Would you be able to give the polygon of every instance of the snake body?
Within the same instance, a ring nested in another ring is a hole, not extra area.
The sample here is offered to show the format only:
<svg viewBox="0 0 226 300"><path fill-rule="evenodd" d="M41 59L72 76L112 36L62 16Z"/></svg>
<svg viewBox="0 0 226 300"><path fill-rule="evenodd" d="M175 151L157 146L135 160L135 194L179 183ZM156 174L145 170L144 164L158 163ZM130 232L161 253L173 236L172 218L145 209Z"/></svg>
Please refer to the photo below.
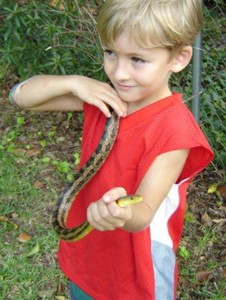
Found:
<svg viewBox="0 0 226 300"><path fill-rule="evenodd" d="M60 238L69 242L76 241L80 240L93 230L93 227L86 221L78 226L70 229L66 228L66 224L69 211L74 200L76 196L79 192L91 179L95 175L102 165L109 154L115 142L119 126L119 118L115 112L113 111L110 118L107 119L102 137L96 149L86 163L82 167L75 175L73 182L69 183L65 190L64 190L57 203L53 211L52 218L52 224L54 229ZM133 204L142 201L141 197L137 195L132 195L120 198L116 201L121 207Z"/></svg>

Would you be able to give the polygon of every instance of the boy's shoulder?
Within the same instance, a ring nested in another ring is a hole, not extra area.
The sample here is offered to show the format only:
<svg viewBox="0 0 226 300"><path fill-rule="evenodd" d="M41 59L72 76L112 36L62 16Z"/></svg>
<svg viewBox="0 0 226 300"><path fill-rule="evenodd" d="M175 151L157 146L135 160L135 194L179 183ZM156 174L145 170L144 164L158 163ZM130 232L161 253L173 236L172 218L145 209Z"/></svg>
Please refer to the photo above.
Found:
<svg viewBox="0 0 226 300"><path fill-rule="evenodd" d="M161 126L177 126L179 124L187 122L196 123L196 122L190 110L183 101L183 95L180 93L174 93L170 96L156 102L152 104L137 112L136 113L137 117L141 122L145 121L149 122L150 127L155 126L157 122Z"/></svg>

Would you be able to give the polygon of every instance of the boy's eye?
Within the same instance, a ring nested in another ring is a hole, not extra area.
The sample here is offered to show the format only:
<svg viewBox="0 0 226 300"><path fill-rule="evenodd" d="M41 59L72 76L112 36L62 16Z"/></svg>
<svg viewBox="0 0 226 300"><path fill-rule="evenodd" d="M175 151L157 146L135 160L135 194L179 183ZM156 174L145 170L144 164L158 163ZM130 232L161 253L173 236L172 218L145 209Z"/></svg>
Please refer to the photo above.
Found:
<svg viewBox="0 0 226 300"><path fill-rule="evenodd" d="M134 63L138 64L145 63L145 60L142 59L138 57L132 57L131 59Z"/></svg>
<svg viewBox="0 0 226 300"><path fill-rule="evenodd" d="M104 50L104 54L105 54L109 56L113 56L114 54L114 52L108 49L106 49Z"/></svg>

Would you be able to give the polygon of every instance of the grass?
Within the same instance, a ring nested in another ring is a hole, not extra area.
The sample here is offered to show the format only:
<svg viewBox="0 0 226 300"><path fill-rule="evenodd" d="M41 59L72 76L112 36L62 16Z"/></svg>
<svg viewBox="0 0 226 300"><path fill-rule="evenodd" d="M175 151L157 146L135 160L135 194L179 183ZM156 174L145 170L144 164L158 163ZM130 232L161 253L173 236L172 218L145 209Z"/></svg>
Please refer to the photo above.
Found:
<svg viewBox="0 0 226 300"><path fill-rule="evenodd" d="M50 114L46 113L42 114L22 111L12 107L7 100L0 97L0 103L5 110L0 110L0 233L0 300L21 300L54 299L63 300L68 299L68 285L67 280L58 268L57 259L58 238L52 228L51 221L51 213L56 201L66 182L71 179L75 168L79 160L79 154L77 150L80 143L81 123L82 115L54 113Z"/></svg>
<svg viewBox="0 0 226 300"><path fill-rule="evenodd" d="M184 232L181 244L189 254L185 257L179 256L179 268L180 278L179 282L181 300L199 299L201 300L212 299L221 300L226 299L225 288L225 249L224 245L225 241L225 232L224 228L225 220L219 218L223 207L217 204L217 197L213 197L206 193L206 199L199 198L195 199L195 194L191 192L190 196L188 196L188 213L193 214L195 218L186 221L185 224ZM198 217L208 212L211 207L214 207L214 213L219 217L215 218L211 216L210 220L210 224L200 220L203 217ZM212 224L214 219L217 224ZM213 179L209 178L210 182Z"/></svg>
<svg viewBox="0 0 226 300"><path fill-rule="evenodd" d="M72 178L75 166L78 162L79 154L77 150L81 129L81 116L75 116L71 114L36 114L16 110L4 100L0 96L1 107L0 112L0 300L49 299L63 300L68 299L67 281L58 268L56 258L58 241L50 222L52 208L66 181ZM224 202L207 194L208 185L214 183L225 182L221 175L212 178L213 169L201 186L199 181L192 189L188 203L188 212L181 247L178 252L179 262L179 295L181 300L225 300L225 254L224 243L225 239L223 227L216 223L209 226L200 221L203 214L211 208L216 212L223 213L220 217L211 215L211 219L225 218L223 212ZM224 14L215 0L216 5L209 11L210 15L205 25L205 48L207 41L211 47L205 49L203 67L205 74L204 78L201 110L203 126L216 153L216 158L220 166L225 166L225 127L223 123L225 113L223 80L225 76L222 67L225 61L223 53L223 34ZM71 52L71 48L51 48L48 53L42 51L43 63L37 63L34 59L33 50L26 54L23 49L15 49L16 56L9 58L10 63L0 65L1 89L5 99L8 92L5 87L9 87L18 80L18 74L22 77L32 73L40 73L40 67L48 68L48 74L52 70L59 70L63 74L62 65L70 74L75 70L96 78L100 77L99 72L94 72L99 66L95 55L95 61L85 53L85 49L92 48L90 52L96 54L97 50L95 44L76 35L76 39L81 48L78 52ZM55 45L51 35L46 37L48 42L45 47L45 40L39 39L34 42L41 42L42 48L32 44L29 38L36 38L29 34L33 25L33 20L28 12L22 15L26 27L28 39L24 41L24 29L18 41L26 44L27 49L33 45L36 50L43 49L50 45ZM190 84L191 74L180 79L179 87L183 86L185 93L190 95ZM3 51L5 57L16 45L14 36L10 34L11 40L3 43L1 47L8 47ZM53 13L48 16L46 22L60 34L62 28L52 22ZM86 18L83 12L83 19L79 17L78 28L84 28L89 31L89 23L84 22ZM74 40L74 30L71 35L60 35L62 44ZM11 22L6 27L15 33L21 30ZM44 33L42 23L35 23L35 29L40 25L40 33ZM68 17L66 25L70 28L71 9ZM27 234L31 239L21 238L20 233ZM62 61L53 60L59 56L53 56L61 53ZM47 66L50 59L52 63L51 68ZM16 64L12 63L15 59L21 62ZM18 51L27 57L18 55ZM45 13L44 9L39 13ZM73 60L69 59L72 54ZM74 63L78 63L75 68Z"/></svg>
<svg viewBox="0 0 226 300"><path fill-rule="evenodd" d="M79 139L81 131L81 115L71 115L58 113L44 114L19 111L21 110L12 109L2 114L0 120L0 259L0 300L22 300L53 299L64 300L68 299L67 279L59 271L56 259L57 247L57 238L51 226L51 212L56 200L66 181L70 179L78 159L79 155L77 148L80 144ZM181 300L205 299L221 300L225 299L224 289L225 281L225 267L223 259L224 231L219 224L207 226L201 222L201 216L210 208L218 214L223 214L223 201L207 193L208 185L222 181L212 170L202 182L202 177L191 188L189 193L188 208L183 238L178 252L179 262L179 287L178 292ZM6 101L0 100L4 107L8 108ZM217 218L211 215L211 219ZM21 233L27 235L21 237Z"/></svg>
<svg viewBox="0 0 226 300"><path fill-rule="evenodd" d="M39 175L42 167L37 160L25 159L24 156L19 156L0 150L0 162L1 176L0 174L1 199L0 216L2 216L2 220L0 224L1 237L0 248L0 276L1 280L0 289L1 299L26 299L33 300L38 299L39 294L44 296L39 299L45 299L44 294L49 295L48 299L55 299L54 295L59 295L63 293L61 286L66 284L66 280L58 269L56 259L57 243L57 239L51 227L50 220L50 213L56 194L52 189L47 189L43 192L33 186ZM22 242L17 240L21 233L27 233L32 239Z"/></svg>
<svg viewBox="0 0 226 300"><path fill-rule="evenodd" d="M225 290L225 263L222 258L222 260L216 260L217 253L213 253L216 251L216 245L222 245L222 240L217 234L212 232L212 229L207 229L205 228L198 238L191 239L191 233L186 237L190 239L190 245L188 246L190 257L186 259L179 258L180 280L180 290L181 300L199 299L206 300L204 299L221 300L226 299ZM185 230L189 227L185 225Z"/></svg>

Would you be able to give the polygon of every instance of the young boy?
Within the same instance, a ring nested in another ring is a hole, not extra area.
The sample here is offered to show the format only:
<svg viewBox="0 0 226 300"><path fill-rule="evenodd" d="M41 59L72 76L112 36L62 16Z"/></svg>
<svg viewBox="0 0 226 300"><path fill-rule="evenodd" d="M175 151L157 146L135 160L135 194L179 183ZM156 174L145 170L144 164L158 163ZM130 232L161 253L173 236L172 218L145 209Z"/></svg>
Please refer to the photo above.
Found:
<svg viewBox="0 0 226 300"><path fill-rule="evenodd" d="M104 51L104 69L113 86L82 76L52 76L44 75L34 77L18 85L13 94L16 103L23 108L42 111L75 111L84 110L84 125L80 168L86 162L98 144L111 108L121 117L119 132L111 153L95 176L79 193L71 208L68 218L68 227L75 227L87 218L91 225L96 229L80 241L71 243L60 241L59 252L59 263L62 270L71 281L71 299L122 300L170 300L176 298L177 272L175 253L181 237L186 203L186 190L193 177L210 163L213 155L208 143L189 110L183 103L181 94L172 93L169 87L170 74L182 71L188 64L192 56L192 43L201 26L202 19L201 0L106 0L99 15L97 25ZM135 205L121 208L114 201L121 196L136 193L143 196L143 201Z"/></svg>

